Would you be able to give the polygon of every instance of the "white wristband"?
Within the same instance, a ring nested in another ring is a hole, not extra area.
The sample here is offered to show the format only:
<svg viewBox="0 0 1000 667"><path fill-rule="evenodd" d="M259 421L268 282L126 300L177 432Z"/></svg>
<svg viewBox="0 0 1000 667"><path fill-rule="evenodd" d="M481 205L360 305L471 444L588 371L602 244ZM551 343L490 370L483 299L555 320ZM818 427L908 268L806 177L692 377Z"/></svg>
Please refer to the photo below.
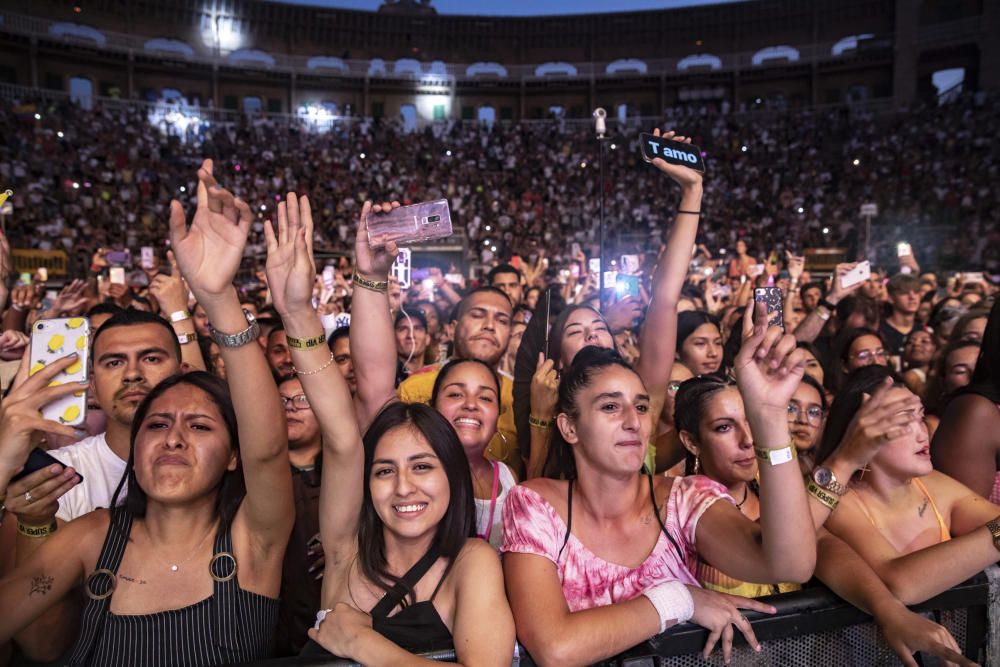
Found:
<svg viewBox="0 0 1000 667"><path fill-rule="evenodd" d="M668 622L673 621L680 623L686 622L692 618L694 611L693 598L685 585L678 581L671 581L662 583L644 591L643 595L647 597L653 605L660 618L660 632L665 632Z"/></svg>

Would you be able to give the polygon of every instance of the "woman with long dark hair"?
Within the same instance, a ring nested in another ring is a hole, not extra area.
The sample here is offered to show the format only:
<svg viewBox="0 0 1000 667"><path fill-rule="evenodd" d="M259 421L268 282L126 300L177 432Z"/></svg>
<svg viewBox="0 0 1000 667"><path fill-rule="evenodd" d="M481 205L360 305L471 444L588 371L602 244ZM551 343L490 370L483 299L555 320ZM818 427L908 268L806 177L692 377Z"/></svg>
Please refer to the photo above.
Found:
<svg viewBox="0 0 1000 667"><path fill-rule="evenodd" d="M268 658L277 617L282 563L294 513L283 410L266 361L232 284L241 260L252 217L248 205L219 187L212 175L212 162L206 160L198 174L198 207L189 230L180 203L172 202L170 225L172 247L184 277L210 319L229 372L230 390L206 372L171 377L152 389L135 410L127 472L128 501L124 508L97 510L63 526L35 552L33 559L0 583L0 639L5 638L83 583L88 597L76 643L68 661L69 665L219 665ZM14 451L26 458L29 446L23 416L4 407L2 460L8 464ZM25 390L52 379L58 367L28 379ZM0 462L0 488L6 488L11 468ZM110 357L98 363L125 364L129 361Z"/></svg>
<svg viewBox="0 0 1000 667"><path fill-rule="evenodd" d="M945 407L933 438L932 453L935 468L953 477L993 503L1000 504L1000 298L993 305L982 340L982 345L971 382L955 394Z"/></svg>
<svg viewBox="0 0 1000 667"><path fill-rule="evenodd" d="M496 551L476 538L474 500L468 460L455 430L437 410L421 404L390 403L375 416L362 439L350 392L325 343L322 324L311 303L315 271L312 252L313 224L308 200L291 194L279 210L278 236L265 228L268 245L267 274L276 308L284 321L296 369L323 433L323 459L320 532L325 558L323 604L304 654L330 653L369 665L394 665L414 660L413 653L454 647L460 664L509 665L513 654L514 632ZM354 289L385 292L390 253L358 254ZM364 236L371 204L366 202L358 234ZM359 391L369 377L357 367ZM389 319L388 308L371 315Z"/></svg>
<svg viewBox="0 0 1000 667"><path fill-rule="evenodd" d="M737 377L748 404L751 427L766 465L761 468L761 524L750 522L731 504L714 502L725 495L718 485L703 477L676 478L656 477L641 472L652 427L649 393L641 379L614 351L589 347L580 352L560 379L556 447L571 450L560 479L534 479L513 489L504 509L504 571L519 638L535 659L545 664L584 664L614 655L678 622L691 620L712 630L706 655L721 637L726 661L730 656L734 626L756 647L754 633L738 608L770 611L771 607L746 599L702 590L691 574L697 554L736 576L757 582L805 581L812 575L816 550L813 520L791 446L785 417L787 401L804 371L802 353L796 350L794 338L766 328L764 308L759 309L756 326L743 330L745 345L736 362Z"/></svg>

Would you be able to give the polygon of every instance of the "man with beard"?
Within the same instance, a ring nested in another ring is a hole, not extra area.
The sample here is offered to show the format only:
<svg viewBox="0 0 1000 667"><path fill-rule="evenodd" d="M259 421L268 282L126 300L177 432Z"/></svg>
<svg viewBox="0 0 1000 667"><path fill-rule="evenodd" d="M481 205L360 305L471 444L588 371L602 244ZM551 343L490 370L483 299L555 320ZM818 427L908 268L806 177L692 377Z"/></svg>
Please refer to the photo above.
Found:
<svg viewBox="0 0 1000 667"><path fill-rule="evenodd" d="M290 351L288 347L286 335L283 324L279 324L272 328L267 336L267 343L265 350L267 360L276 378L282 377L293 373L293 368Z"/></svg>
<svg viewBox="0 0 1000 667"><path fill-rule="evenodd" d="M455 330L455 358L481 360L493 368L497 367L507 348L511 331L512 315L513 308L509 298L503 291L493 287L479 287L464 297L456 309ZM508 374L501 374L501 410L497 431L486 450L490 458L503 462L519 471L524 467L518 451L513 411L513 380ZM398 396L402 401L429 403L440 365L436 365L423 372L417 372L399 385Z"/></svg>

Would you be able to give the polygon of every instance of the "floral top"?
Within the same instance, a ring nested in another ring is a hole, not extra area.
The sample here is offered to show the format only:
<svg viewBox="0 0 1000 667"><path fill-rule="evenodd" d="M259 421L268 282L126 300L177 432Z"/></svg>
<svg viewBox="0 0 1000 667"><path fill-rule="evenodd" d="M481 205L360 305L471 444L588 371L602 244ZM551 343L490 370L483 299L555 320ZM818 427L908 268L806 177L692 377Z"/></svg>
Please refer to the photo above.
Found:
<svg viewBox="0 0 1000 667"><path fill-rule="evenodd" d="M699 585L692 572L696 566L695 534L699 518L717 500L726 496L726 488L702 475L674 478L667 500L665 527L684 553L683 562L674 546L661 530L656 546L642 564L634 568L603 560L594 554L571 533L563 549L566 533L566 524L549 503L536 492L520 485L510 491L503 509L504 537L502 551L543 556L556 564L563 593L572 612L623 602L637 597L651 587L667 581L680 581L689 585Z"/></svg>

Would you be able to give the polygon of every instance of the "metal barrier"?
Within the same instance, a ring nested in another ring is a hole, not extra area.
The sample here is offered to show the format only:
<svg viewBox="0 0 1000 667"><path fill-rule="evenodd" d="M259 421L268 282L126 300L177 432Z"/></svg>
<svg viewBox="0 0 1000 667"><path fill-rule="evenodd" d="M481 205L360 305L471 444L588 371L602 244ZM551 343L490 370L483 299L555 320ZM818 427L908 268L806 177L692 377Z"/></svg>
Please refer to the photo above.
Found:
<svg viewBox="0 0 1000 667"><path fill-rule="evenodd" d="M763 644L763 652L757 653L747 646L738 631L731 664L735 667L798 666L864 667L901 664L883 640L871 617L837 597L825 587L819 586L762 599L779 609L776 615L747 612L756 636ZM990 607L1000 606L1000 600L990 594L991 578L983 573L911 609L945 626L950 631L967 657L987 665L987 642L994 620ZM603 667L698 667L724 664L718 647L707 662L700 656L709 632L690 623L675 627L613 658L597 663ZM252 663L244 667L346 667L358 664L338 659L296 657ZM512 665L528 667L535 664L519 644ZM421 656L436 661L455 661L454 651L438 651ZM937 664L929 657L923 664Z"/></svg>

